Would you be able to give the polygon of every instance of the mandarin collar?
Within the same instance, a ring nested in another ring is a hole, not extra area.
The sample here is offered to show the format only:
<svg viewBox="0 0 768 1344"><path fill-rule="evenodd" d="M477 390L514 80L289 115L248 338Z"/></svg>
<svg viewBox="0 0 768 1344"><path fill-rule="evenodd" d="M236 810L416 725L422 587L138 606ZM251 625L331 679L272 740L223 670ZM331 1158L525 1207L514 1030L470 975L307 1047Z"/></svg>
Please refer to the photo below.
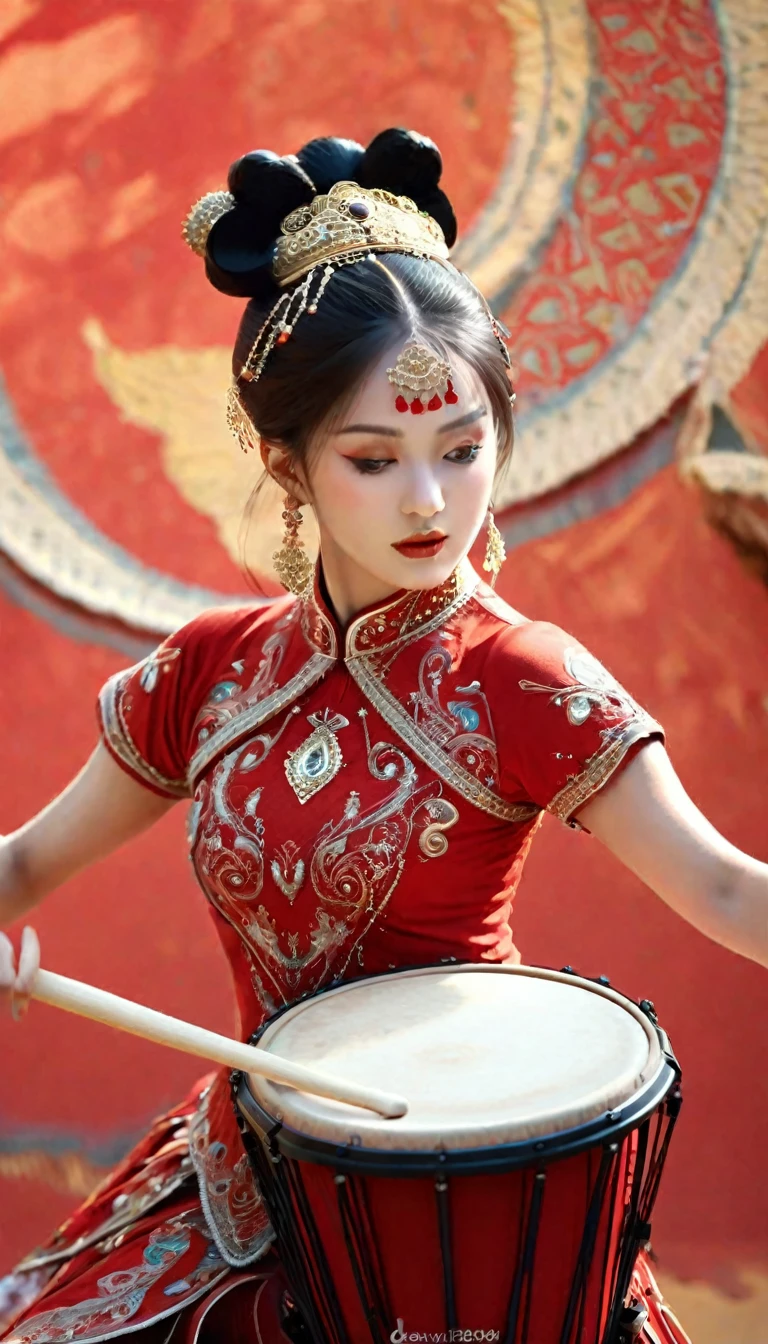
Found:
<svg viewBox="0 0 768 1344"><path fill-rule="evenodd" d="M481 581L468 560L464 559L440 586L426 590L400 589L381 601L370 605L357 613L344 631L324 596L320 558L317 559L312 582L299 599L302 610L302 629L307 640L313 650L336 659L342 651L345 660L391 648L416 636L422 636L445 623L468 598Z"/></svg>

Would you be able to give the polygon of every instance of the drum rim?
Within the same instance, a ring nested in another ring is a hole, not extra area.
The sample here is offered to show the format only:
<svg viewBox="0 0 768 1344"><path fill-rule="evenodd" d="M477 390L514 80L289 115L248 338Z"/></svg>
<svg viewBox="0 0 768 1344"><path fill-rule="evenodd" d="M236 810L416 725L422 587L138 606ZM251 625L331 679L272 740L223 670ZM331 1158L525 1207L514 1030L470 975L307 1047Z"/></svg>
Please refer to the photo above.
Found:
<svg viewBox="0 0 768 1344"><path fill-rule="evenodd" d="M682 1075L667 1036L658 1023L653 1006L648 1000L636 1001L612 988L605 977L582 977L569 967L559 971L549 967L461 962L452 959L399 968L333 983L305 994L270 1016L249 1039L255 1045L281 1018L311 1000L399 975L450 970L460 972L510 973L560 981L594 992L624 1008L644 1029L658 1056L658 1067L641 1087L617 1106L575 1126L551 1134L507 1142L453 1149L378 1148L304 1134L265 1109L252 1093L246 1072L236 1071L231 1075L233 1099L241 1128L253 1130L284 1156L335 1167L340 1171L416 1176L448 1169L456 1174L506 1170L552 1162L619 1139L638 1127L670 1094Z"/></svg>
<svg viewBox="0 0 768 1344"><path fill-rule="evenodd" d="M500 1173L521 1168L540 1167L619 1141L635 1130L669 1097L680 1078L679 1067L669 1058L664 1056L657 1074L619 1110L608 1112L570 1130L562 1130L547 1138L461 1149L424 1150L382 1149L345 1144L302 1134L263 1110L249 1089L247 1075L239 1073L235 1085L235 1104L246 1130L266 1144L271 1154L333 1168L341 1173L418 1177L444 1171L457 1175Z"/></svg>

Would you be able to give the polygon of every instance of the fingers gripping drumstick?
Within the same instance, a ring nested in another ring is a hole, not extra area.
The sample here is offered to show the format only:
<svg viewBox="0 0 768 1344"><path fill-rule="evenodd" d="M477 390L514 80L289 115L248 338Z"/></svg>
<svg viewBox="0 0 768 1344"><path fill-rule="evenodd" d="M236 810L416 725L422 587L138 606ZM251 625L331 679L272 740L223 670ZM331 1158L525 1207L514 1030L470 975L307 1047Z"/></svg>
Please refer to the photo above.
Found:
<svg viewBox="0 0 768 1344"><path fill-rule="evenodd" d="M247 1045L84 983L48 971L38 970L29 993L31 998L173 1048L290 1086L300 1091L371 1110L386 1118L398 1118L408 1113L407 1101L395 1095L361 1086L280 1058L258 1047Z"/></svg>

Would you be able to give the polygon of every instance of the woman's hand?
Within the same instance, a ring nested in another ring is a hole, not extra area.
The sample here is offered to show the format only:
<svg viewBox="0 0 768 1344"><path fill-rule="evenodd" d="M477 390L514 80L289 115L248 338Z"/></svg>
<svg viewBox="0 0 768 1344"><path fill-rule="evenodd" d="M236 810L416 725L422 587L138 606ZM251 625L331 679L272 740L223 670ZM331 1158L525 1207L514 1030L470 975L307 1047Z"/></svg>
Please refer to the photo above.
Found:
<svg viewBox="0 0 768 1344"><path fill-rule="evenodd" d="M28 1009L29 997L40 963L40 944L34 928L27 926L23 929L17 970L15 961L14 948L9 938L0 932L0 1003L8 1003L14 1020L18 1021Z"/></svg>

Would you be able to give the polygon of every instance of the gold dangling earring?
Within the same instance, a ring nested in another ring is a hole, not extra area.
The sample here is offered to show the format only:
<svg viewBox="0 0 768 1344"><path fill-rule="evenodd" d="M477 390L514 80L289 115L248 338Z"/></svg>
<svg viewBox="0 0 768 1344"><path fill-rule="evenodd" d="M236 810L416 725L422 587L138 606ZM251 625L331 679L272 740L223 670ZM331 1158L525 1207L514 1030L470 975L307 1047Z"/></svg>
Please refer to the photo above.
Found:
<svg viewBox="0 0 768 1344"><path fill-rule="evenodd" d="M228 427L235 437L244 453L253 450L258 451L260 444L260 437L253 425L243 404L237 383L233 378L228 391L226 405L226 419Z"/></svg>
<svg viewBox="0 0 768 1344"><path fill-rule="evenodd" d="M495 523L492 505L489 505L488 512L486 552L482 568L491 574L490 587L495 587L496 580L506 557L506 553L503 538Z"/></svg>
<svg viewBox="0 0 768 1344"><path fill-rule="evenodd" d="M285 588L298 595L304 592L314 572L314 566L307 554L298 533L302 518L300 501L290 494L286 496L282 517L285 522L285 528L282 547L272 555L272 559L276 574Z"/></svg>

